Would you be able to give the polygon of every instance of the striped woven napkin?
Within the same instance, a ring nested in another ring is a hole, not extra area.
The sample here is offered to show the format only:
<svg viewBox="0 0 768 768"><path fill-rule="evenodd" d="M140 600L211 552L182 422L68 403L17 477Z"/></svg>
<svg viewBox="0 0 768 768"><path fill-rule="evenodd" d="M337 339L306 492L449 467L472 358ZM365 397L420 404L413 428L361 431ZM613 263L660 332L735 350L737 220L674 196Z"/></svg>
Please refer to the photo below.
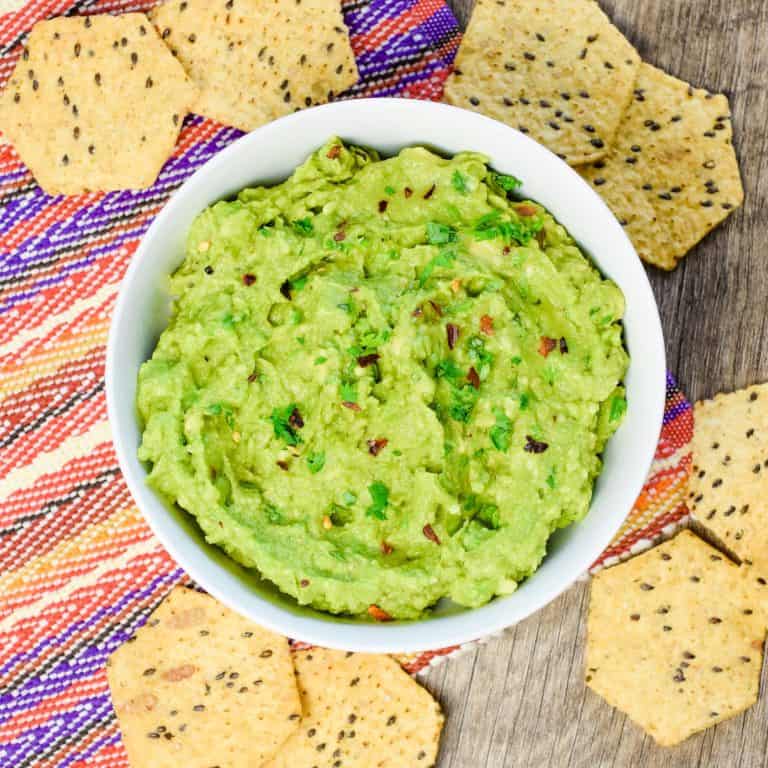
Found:
<svg viewBox="0 0 768 768"><path fill-rule="evenodd" d="M136 508L120 475L107 424L104 391L104 357L108 325L121 277L143 233L166 199L192 172L241 134L214 122L193 115L186 120L175 152L151 190L53 198L41 192L10 146L0 138L0 494L0 766L127 766L110 702L104 670L105 658L135 631L172 586L188 578L156 541ZM362 80L345 97L392 95L438 100L461 36L455 18L442 0L350 0L343 6ZM643 547L685 518L683 491L690 464L691 408L669 377L664 428L648 482L619 535L595 565L596 569ZM0 18L0 85L10 76L26 34L37 19L65 13L134 10L152 5L144 2L42 0ZM412 674L459 649L451 648L400 658Z"/></svg>

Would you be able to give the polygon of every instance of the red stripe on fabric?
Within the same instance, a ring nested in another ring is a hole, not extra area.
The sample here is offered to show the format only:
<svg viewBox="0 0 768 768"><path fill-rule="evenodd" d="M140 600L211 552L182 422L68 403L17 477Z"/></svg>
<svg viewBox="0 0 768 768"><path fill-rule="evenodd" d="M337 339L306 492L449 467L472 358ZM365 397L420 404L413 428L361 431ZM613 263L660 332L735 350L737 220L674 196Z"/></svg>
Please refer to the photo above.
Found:
<svg viewBox="0 0 768 768"><path fill-rule="evenodd" d="M413 662L403 665L403 667L409 674L414 675L428 666L433 659L443 656L447 656L459 650L460 646L456 645L433 651L427 651L420 653Z"/></svg>
<svg viewBox="0 0 768 768"><path fill-rule="evenodd" d="M89 482L105 468L118 465L113 443L105 442L98 445L86 455L76 457L60 467L53 468L51 472L41 476L30 486L21 487L0 503L0 528L5 528L20 515L32 509L38 509L48 503L64 496L76 485Z"/></svg>
<svg viewBox="0 0 768 768"><path fill-rule="evenodd" d="M121 740L118 743L104 747L93 754L87 760L77 761L72 764L71 768L129 768L127 754ZM117 733L118 727L114 725L104 730L105 735L113 731Z"/></svg>
<svg viewBox="0 0 768 768"><path fill-rule="evenodd" d="M82 401L60 416L47 419L43 426L28 433L23 434L8 447L3 450L0 462L0 478L4 477L14 468L29 464L42 452L52 451L60 446L67 438L84 434L96 423L107 419L105 393L101 391L89 400Z"/></svg>
<svg viewBox="0 0 768 768"><path fill-rule="evenodd" d="M114 469L115 475L103 485L83 491L82 495L41 516L25 522L24 527L16 533L5 535L0 540L0 571L13 570L24 564L32 552L37 557L44 556L63 540L74 538L88 526L101 522L113 512L130 505L131 495L118 469ZM39 510L30 508L29 513L33 514Z"/></svg>
<svg viewBox="0 0 768 768"><path fill-rule="evenodd" d="M13 717L2 724L2 736L5 741L10 741L16 739L26 731L31 730L41 725L53 715L72 708L80 699L104 692L106 685L105 671L102 669L90 676L75 682L62 691L47 698L31 709L19 712Z"/></svg>
<svg viewBox="0 0 768 768"><path fill-rule="evenodd" d="M593 564L589 570L591 571L604 563L606 559L628 553L637 542L643 539L652 540L663 533L663 529L669 525L681 522L689 516L687 505L683 502L672 511L656 518L648 525L640 529L631 531L613 546L609 547Z"/></svg>
<svg viewBox="0 0 768 768"><path fill-rule="evenodd" d="M86 553L79 552L69 560L64 560L59 567L50 569L39 574L23 589L13 591L5 597L0 605L0 621L22 607L32 604L45 594L60 589L73 579L86 574L99 564L113 559L121 555L128 547L151 538L153 534L143 519L138 519L130 524L124 524L107 539L90 546Z"/></svg>
<svg viewBox="0 0 768 768"><path fill-rule="evenodd" d="M6 664L15 656L39 645L46 638L53 640L34 660L35 669L39 668L49 659L66 655L71 647L87 637L94 637L100 628L118 621L153 600L147 597L137 597L128 601L117 613L104 609L115 604L129 591L143 591L159 576L170 573L178 567L158 542L157 549L133 559L123 567L110 570L103 574L98 582L81 587L60 601L50 603L41 610L16 622L8 631L0 632L0 663ZM6 680L28 666L30 662L22 657L5 674ZM172 585L162 582L155 589L155 597L165 593ZM74 623L82 626L65 640L60 639ZM100 619L93 618L100 611L104 614Z"/></svg>
<svg viewBox="0 0 768 768"><path fill-rule="evenodd" d="M693 434L693 415L691 409L683 411L670 422L664 426L661 432L655 455L655 460L665 459L672 455L679 450L691 442Z"/></svg>
<svg viewBox="0 0 768 768"><path fill-rule="evenodd" d="M378 24L363 34L350 36L350 42L354 53L358 55L374 51L390 38L396 35L403 35L421 24L442 8L442 4L434 2L434 0L421 0L417 4L405 10L398 16L384 19ZM416 65L418 69L424 69L424 62L422 61Z"/></svg>

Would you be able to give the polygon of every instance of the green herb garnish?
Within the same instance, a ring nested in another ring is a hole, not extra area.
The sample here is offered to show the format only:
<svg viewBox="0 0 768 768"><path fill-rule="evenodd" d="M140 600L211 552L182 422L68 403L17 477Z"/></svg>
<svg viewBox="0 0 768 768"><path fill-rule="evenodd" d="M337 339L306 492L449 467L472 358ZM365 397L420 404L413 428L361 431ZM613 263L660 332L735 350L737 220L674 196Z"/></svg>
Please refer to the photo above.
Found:
<svg viewBox="0 0 768 768"><path fill-rule="evenodd" d="M428 222L426 226L426 233L428 244L439 245L456 242L457 238L457 234L456 230L449 226L436 222Z"/></svg>
<svg viewBox="0 0 768 768"><path fill-rule="evenodd" d="M387 518L383 511L388 507L389 499L389 492L387 486L377 481L368 486L368 491L371 497L372 503L367 509L365 513L367 517L373 517L379 520L386 520Z"/></svg>
<svg viewBox="0 0 768 768"><path fill-rule="evenodd" d="M427 263L419 277L419 286L423 287L436 267L449 267L457 256L456 252L451 248L445 248L436 256Z"/></svg>
<svg viewBox="0 0 768 768"><path fill-rule="evenodd" d="M626 411L627 407L627 403L625 398L621 396L616 396L612 398L609 415L609 421L614 422L621 419Z"/></svg>
<svg viewBox="0 0 768 768"><path fill-rule="evenodd" d="M465 195L468 193L468 189L465 177L457 170L452 174L451 181L453 188L461 194Z"/></svg>
<svg viewBox="0 0 768 768"><path fill-rule="evenodd" d="M293 231L303 237L311 237L314 233L314 226L310 218L305 218L303 219L296 220L291 223Z"/></svg>
<svg viewBox="0 0 768 768"><path fill-rule="evenodd" d="M345 491L341 496L342 502L347 506L351 506L355 504L357 500L357 496L354 492L350 491Z"/></svg>
<svg viewBox="0 0 768 768"><path fill-rule="evenodd" d="M324 451L319 451L317 452L312 452L307 456L306 461L309 469L312 474L316 474L322 470L325 465L326 457Z"/></svg>
<svg viewBox="0 0 768 768"><path fill-rule="evenodd" d="M496 418L495 426L490 429L490 439L496 449L500 451L505 452L509 449L511 432L512 432L512 423L508 416L500 409L497 408L493 410Z"/></svg>
<svg viewBox="0 0 768 768"><path fill-rule="evenodd" d="M301 438L298 434L294 425L296 418L293 414L298 412L295 402L281 409L275 408L269 418L273 425L275 437L284 441L287 445L296 446L302 442Z"/></svg>
<svg viewBox="0 0 768 768"><path fill-rule="evenodd" d="M319 365L325 363L327 360L327 358L323 356L318 356L314 361L314 365Z"/></svg>
<svg viewBox="0 0 768 768"><path fill-rule="evenodd" d="M522 181L514 176L498 173L493 173L492 178L495 183L502 189L507 192L510 192L522 186Z"/></svg>
<svg viewBox="0 0 768 768"><path fill-rule="evenodd" d="M388 185L385 188L385 193L388 195L394 195L396 190L392 187L392 186Z"/></svg>

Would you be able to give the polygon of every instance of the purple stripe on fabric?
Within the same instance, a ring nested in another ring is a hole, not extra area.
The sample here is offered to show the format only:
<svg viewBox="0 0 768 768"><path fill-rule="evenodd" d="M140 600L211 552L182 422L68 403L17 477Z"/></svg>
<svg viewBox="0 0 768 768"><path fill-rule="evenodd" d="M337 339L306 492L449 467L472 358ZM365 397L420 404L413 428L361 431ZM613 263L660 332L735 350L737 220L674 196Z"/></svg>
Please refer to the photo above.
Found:
<svg viewBox="0 0 768 768"><path fill-rule="evenodd" d="M75 762L81 761L85 761L101 749L119 743L121 738L119 729L113 728L106 732L106 735L94 741L86 750L78 752L74 752L59 763L58 768L66 768Z"/></svg>
<svg viewBox="0 0 768 768"><path fill-rule="evenodd" d="M127 592L113 605L101 608L91 617L75 622L63 632L54 637L47 638L29 650L13 655L0 669L0 674L7 675L17 664L33 662L45 649L52 645L61 645L74 634L88 628L91 625L98 623L105 615L117 613L129 602L149 596L161 583L177 581L185 574L180 567L170 572L156 577L144 588ZM3 703L13 697L0 695L0 711L3 707Z"/></svg>
<svg viewBox="0 0 768 768"><path fill-rule="evenodd" d="M112 716L112 707L110 695L106 692L101 694L80 699L72 704L71 708L54 716L44 724L27 730L14 739L5 743L0 751L0 760L10 757L13 762L0 762L0 764L16 767L29 760L37 762L44 751L59 740L65 739L68 734L73 734L83 730L87 730L109 721Z"/></svg>
<svg viewBox="0 0 768 768"><path fill-rule="evenodd" d="M663 421L665 425L669 423L683 413L691 409L691 404L686 400L684 400L671 406L667 401L667 407L664 414Z"/></svg>
<svg viewBox="0 0 768 768"><path fill-rule="evenodd" d="M402 15L418 4L419 0L375 0L363 8L353 10L344 14L345 21L349 28L352 36L364 35L386 19L394 19Z"/></svg>

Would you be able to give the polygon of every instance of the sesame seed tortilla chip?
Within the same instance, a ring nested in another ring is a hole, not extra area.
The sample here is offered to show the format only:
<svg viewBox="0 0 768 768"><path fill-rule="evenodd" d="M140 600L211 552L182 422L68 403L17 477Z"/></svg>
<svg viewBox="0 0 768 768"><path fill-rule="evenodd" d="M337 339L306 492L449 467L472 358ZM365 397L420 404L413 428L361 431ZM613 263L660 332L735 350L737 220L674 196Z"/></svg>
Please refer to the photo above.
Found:
<svg viewBox="0 0 768 768"><path fill-rule="evenodd" d="M606 153L630 99L640 60L638 54L593 0L480 0L475 7L456 59L454 71L446 83L444 100L452 104L486 114L528 134L573 165L598 159Z"/></svg>
<svg viewBox="0 0 768 768"><path fill-rule="evenodd" d="M115 17L107 15L58 18L37 23L29 36L28 44L0 98L0 129L8 137L42 188L50 194L76 194L86 192L149 187L171 154L184 116L195 99L195 88L159 38L144 13L131 13Z"/></svg>
<svg viewBox="0 0 768 768"><path fill-rule="evenodd" d="M208 768L217 764L231 768L252 768L271 758L300 724L301 708L288 640L245 620L207 595L180 586L173 590L134 638L114 652L108 662L107 673L113 701L131 766L138 768Z"/></svg>
<svg viewBox="0 0 768 768"><path fill-rule="evenodd" d="M714 95L691 86L643 62L640 68L633 99L618 130L614 146L604 159L578 170L605 200L625 229L642 259L663 269L671 270L692 247L743 202L743 193L737 160L732 143L732 132L728 99L723 95Z"/></svg>
<svg viewBox="0 0 768 768"><path fill-rule="evenodd" d="M279 0L266 4L257 0L192 0L186 1L172 0L153 10L150 15L161 35L200 89L195 111L229 125L248 131L299 109L331 100L333 95L357 83L358 73L338 0Z"/></svg>
<svg viewBox="0 0 768 768"><path fill-rule="evenodd" d="M724 555L687 530L667 542L621 564L600 572L592 581L588 626L586 684L611 704L624 712L660 744L669 747L708 727L729 718L750 707L757 699L764 643L764 622L756 606L759 598L741 570Z"/></svg>
<svg viewBox="0 0 768 768"><path fill-rule="evenodd" d="M692 444L692 470L689 481L689 505L694 518L711 531L742 561L755 562L768 558L768 382L727 394L719 394L712 399L696 403L694 410L695 429Z"/></svg>
<svg viewBox="0 0 768 768"><path fill-rule="evenodd" d="M300 730L289 739L274 759L262 768L295 768L299 766L315 766L319 768L375 768L429 767L435 765L443 719L440 708L427 691L410 678L394 660L388 656L357 654L315 648L294 653L294 657L304 714Z"/></svg>

